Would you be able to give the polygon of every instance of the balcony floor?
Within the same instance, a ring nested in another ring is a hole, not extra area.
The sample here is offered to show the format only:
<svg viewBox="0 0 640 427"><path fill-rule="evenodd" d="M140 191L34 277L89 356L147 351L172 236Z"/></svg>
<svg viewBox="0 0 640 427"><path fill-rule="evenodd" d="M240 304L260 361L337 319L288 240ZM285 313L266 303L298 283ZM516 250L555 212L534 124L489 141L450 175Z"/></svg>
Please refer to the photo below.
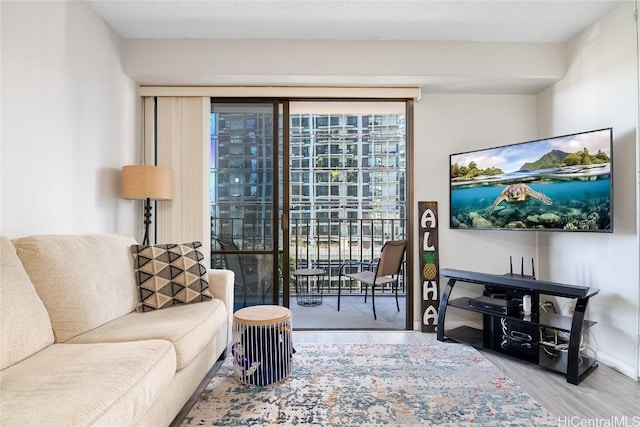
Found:
<svg viewBox="0 0 640 427"><path fill-rule="evenodd" d="M341 310L337 312L337 296L329 295L323 295L323 300L321 305L309 307L297 305L295 296L291 297L289 306L292 311L292 325L294 330L405 330L406 320L406 300L404 296L399 296L400 312L397 312L394 295L376 294L376 308L377 320L374 321L370 294L365 304L363 295L347 295L341 297Z"/></svg>

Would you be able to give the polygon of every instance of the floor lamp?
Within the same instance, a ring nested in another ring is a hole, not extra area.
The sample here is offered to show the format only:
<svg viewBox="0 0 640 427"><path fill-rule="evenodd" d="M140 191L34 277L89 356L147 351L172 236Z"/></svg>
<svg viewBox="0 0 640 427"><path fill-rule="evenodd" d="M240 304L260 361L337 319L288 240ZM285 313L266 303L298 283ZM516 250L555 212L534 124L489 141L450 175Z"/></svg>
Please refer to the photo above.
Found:
<svg viewBox="0 0 640 427"><path fill-rule="evenodd" d="M143 242L144 246L149 244L149 227L151 223L151 200L171 200L173 196L173 171L168 168L159 166L137 165L122 166L122 198L145 200L144 210L145 209L144 217L145 231Z"/></svg>

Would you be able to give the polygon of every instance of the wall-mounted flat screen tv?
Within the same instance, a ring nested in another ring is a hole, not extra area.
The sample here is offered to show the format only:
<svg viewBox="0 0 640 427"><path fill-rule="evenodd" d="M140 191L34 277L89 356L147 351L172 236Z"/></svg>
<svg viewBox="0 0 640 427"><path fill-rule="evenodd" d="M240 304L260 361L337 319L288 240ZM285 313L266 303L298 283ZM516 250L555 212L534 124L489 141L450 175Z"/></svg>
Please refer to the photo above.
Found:
<svg viewBox="0 0 640 427"><path fill-rule="evenodd" d="M450 155L450 228L457 229L607 232L612 232L612 129L608 128Z"/></svg>

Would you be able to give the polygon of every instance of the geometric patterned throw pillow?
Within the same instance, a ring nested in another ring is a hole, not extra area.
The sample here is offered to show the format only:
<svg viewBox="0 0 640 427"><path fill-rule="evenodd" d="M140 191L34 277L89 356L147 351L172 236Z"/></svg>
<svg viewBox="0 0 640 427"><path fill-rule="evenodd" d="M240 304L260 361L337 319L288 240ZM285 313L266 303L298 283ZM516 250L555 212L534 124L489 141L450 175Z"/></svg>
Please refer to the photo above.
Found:
<svg viewBox="0 0 640 427"><path fill-rule="evenodd" d="M175 305L206 301L214 299L208 289L207 270L203 263L204 257L199 248L203 246L200 242L182 244L132 245L131 249L134 259L135 275L139 292L139 303L136 310L141 313L164 308Z"/></svg>

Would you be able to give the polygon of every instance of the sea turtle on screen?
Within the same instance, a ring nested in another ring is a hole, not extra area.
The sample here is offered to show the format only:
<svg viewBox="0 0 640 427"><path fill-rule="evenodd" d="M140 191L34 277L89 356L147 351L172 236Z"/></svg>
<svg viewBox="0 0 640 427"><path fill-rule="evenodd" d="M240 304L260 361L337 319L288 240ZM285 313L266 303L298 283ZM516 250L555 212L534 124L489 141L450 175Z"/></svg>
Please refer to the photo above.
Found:
<svg viewBox="0 0 640 427"><path fill-rule="evenodd" d="M552 201L549 197L542 193L534 190L525 184L520 183L518 184L512 184L507 186L494 201L491 208L491 212L503 201L513 204L517 204L526 202L532 198L534 198L547 205L551 205Z"/></svg>

